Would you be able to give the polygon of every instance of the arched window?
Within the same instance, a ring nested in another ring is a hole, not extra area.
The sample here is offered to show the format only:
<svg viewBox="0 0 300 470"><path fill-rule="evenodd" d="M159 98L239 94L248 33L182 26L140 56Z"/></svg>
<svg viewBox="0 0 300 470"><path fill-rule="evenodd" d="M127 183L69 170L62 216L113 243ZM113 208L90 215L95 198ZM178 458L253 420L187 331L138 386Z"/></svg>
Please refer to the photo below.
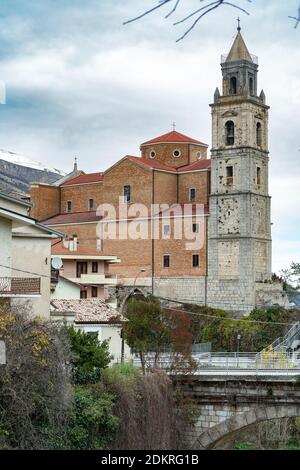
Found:
<svg viewBox="0 0 300 470"><path fill-rule="evenodd" d="M230 80L230 94L236 94L237 92L237 78L235 77L231 77Z"/></svg>
<svg viewBox="0 0 300 470"><path fill-rule="evenodd" d="M227 121L225 125L226 135L226 145L234 145L234 122L232 121Z"/></svg>
<svg viewBox="0 0 300 470"><path fill-rule="evenodd" d="M258 147L259 145L259 148L262 144L262 128L261 123L258 122L256 126L256 141Z"/></svg>
<svg viewBox="0 0 300 470"><path fill-rule="evenodd" d="M252 77L250 77L249 80L249 91L250 95L253 95L254 93L254 82Z"/></svg>

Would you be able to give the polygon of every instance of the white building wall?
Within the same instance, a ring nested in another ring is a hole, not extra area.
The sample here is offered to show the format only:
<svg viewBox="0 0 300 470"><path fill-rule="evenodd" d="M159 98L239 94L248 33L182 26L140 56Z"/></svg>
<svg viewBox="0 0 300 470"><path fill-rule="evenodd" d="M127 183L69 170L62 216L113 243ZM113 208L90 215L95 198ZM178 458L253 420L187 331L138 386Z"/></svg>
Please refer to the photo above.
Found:
<svg viewBox="0 0 300 470"><path fill-rule="evenodd" d="M12 276L10 268L6 268L2 266L11 266L12 258L11 259L12 242L11 229L12 225L10 220L0 217L0 239L1 243L0 252L0 277L10 277Z"/></svg>
<svg viewBox="0 0 300 470"><path fill-rule="evenodd" d="M112 363L116 362L120 362L121 358L122 348L121 330L121 326L117 325L95 324L83 324L79 325L75 325L76 329L80 329L86 332L97 332L99 341L109 340L109 349L110 353L114 356ZM131 358L130 349L126 343L124 345L124 356L125 360Z"/></svg>
<svg viewBox="0 0 300 470"><path fill-rule="evenodd" d="M59 283L55 286L55 290L50 294L50 298L51 300L56 299L72 299L70 300L80 299L80 286L78 286L61 278L59 278Z"/></svg>
<svg viewBox="0 0 300 470"><path fill-rule="evenodd" d="M24 271L28 271L28 273L21 272L17 275L21 277L41 277L41 296L27 299L31 310L30 314L46 319L50 319L50 287L51 265L51 239L47 238L41 238L26 236L14 236L12 243L13 265L14 268ZM21 304L24 305L24 299L13 299L12 304L17 305Z"/></svg>

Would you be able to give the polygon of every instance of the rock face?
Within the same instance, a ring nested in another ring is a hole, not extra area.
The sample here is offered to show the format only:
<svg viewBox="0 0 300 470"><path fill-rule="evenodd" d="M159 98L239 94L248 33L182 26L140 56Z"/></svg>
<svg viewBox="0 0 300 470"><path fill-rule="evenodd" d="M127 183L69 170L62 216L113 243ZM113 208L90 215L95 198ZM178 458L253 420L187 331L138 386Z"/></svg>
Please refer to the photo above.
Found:
<svg viewBox="0 0 300 470"><path fill-rule="evenodd" d="M26 194L29 192L29 186L30 182L35 182L52 183L58 180L62 175L46 169L43 170L29 167L6 161L7 160L0 159L0 191L8 193L11 192L18 192Z"/></svg>

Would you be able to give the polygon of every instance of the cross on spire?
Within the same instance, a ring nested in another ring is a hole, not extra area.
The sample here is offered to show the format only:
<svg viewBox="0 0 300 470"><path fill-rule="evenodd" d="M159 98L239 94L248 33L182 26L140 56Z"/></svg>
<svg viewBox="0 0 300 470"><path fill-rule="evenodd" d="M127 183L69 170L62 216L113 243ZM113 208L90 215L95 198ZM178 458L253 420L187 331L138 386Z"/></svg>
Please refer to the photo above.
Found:
<svg viewBox="0 0 300 470"><path fill-rule="evenodd" d="M237 18L238 26L237 31L240 32L241 30L240 22L240 18L239 17Z"/></svg>
<svg viewBox="0 0 300 470"><path fill-rule="evenodd" d="M172 125L173 125L173 131L177 130L176 129L176 124L174 121Z"/></svg>

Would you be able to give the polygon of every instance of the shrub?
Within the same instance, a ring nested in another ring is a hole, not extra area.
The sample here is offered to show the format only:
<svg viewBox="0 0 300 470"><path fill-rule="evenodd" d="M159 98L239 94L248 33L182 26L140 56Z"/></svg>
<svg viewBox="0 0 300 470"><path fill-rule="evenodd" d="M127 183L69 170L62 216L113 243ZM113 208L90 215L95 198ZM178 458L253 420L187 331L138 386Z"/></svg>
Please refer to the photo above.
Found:
<svg viewBox="0 0 300 470"><path fill-rule="evenodd" d="M80 384L96 383L100 380L101 370L107 368L113 357L109 354L109 342L107 341L99 342L97 335L89 334L80 330L76 330L72 327L68 327L67 331L71 345L73 356L72 362L73 366L75 383Z"/></svg>
<svg viewBox="0 0 300 470"><path fill-rule="evenodd" d="M113 439L118 425L118 420L113 414L113 410L114 396L104 391L102 385L92 385L88 386L74 386L74 402L72 410L69 417L68 424L63 432L58 432L53 429L48 430L48 437L51 449L76 450L101 450L107 448Z"/></svg>
<svg viewBox="0 0 300 470"><path fill-rule="evenodd" d="M47 437L44 432L45 427L54 428L59 432L65 427L72 403L72 395L68 363L70 359L70 350L68 340L63 329L49 322L45 322L37 318L32 319L28 316L29 312L25 308L17 307L5 309L2 307L0 313L0 336L6 342L7 356L7 365L0 368L0 442L1 448L30 449L43 449L48 447Z"/></svg>

